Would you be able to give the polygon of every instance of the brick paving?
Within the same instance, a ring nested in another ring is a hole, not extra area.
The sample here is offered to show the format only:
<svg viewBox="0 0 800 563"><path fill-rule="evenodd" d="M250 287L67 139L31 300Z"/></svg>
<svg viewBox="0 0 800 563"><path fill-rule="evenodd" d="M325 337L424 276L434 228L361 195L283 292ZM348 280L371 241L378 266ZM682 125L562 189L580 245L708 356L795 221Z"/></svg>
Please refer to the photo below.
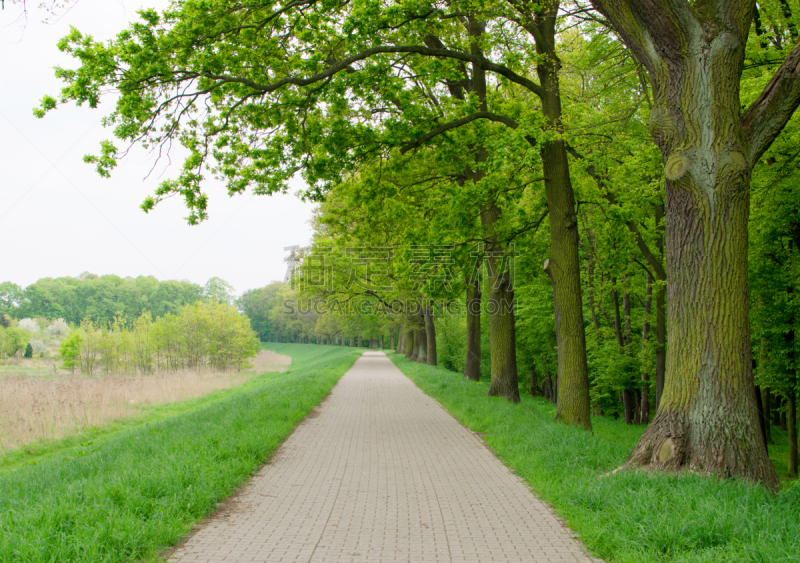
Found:
<svg viewBox="0 0 800 563"><path fill-rule="evenodd" d="M295 430L265 467L215 516L204 523L169 559L180 563L265 562L597 562L586 555L581 546L543 503L468 430L404 376L382 352L366 352L337 384L328 399Z"/></svg>

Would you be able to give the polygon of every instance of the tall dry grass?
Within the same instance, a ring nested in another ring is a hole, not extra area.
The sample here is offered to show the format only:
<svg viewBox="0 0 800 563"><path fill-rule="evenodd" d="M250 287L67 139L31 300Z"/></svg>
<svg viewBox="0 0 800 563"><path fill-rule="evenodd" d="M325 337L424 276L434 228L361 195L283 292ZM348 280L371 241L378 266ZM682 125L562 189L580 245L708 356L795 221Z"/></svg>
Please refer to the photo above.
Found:
<svg viewBox="0 0 800 563"><path fill-rule="evenodd" d="M131 416L141 412L140 406L162 404L199 397L214 391L226 389L242 384L263 371L284 371L291 361L289 357L262 350L254 360L252 370L240 372L182 371L142 375L108 375L88 377L80 375L53 375L52 371L46 368L36 375L18 375L12 370L5 370L5 375L0 378L0 452L39 440L62 438L88 427L101 425L114 419Z"/></svg>

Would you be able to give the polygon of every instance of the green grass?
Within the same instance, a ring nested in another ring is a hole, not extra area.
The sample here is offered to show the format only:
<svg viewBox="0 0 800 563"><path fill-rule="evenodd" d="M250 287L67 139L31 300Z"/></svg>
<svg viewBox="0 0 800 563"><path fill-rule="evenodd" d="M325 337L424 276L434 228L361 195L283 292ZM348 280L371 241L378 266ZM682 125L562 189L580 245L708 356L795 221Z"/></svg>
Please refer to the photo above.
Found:
<svg viewBox="0 0 800 563"><path fill-rule="evenodd" d="M566 520L589 549L606 560L617 562L800 562L800 484L791 483L775 496L759 486L735 480L723 480L686 474L652 474L636 471L621 471L614 475L605 476L624 462L643 429L600 417L593 417L594 433L590 434L576 428L554 423L555 407L543 399L524 397L518 406L503 399L486 397L486 384L467 381L458 374L439 367L432 367L411 362L401 355L389 354L396 365L426 393L436 399L454 416L474 431L483 433L484 439L495 452Z"/></svg>
<svg viewBox="0 0 800 563"><path fill-rule="evenodd" d="M158 559L159 552L180 540L189 530L257 470L296 425L318 403L364 350L328 346L267 344L263 347L294 358L286 373L260 376L237 389L184 404L177 413L151 413L152 419L126 429L104 434L100 439L57 451L35 464L0 472L0 562L108 562Z"/></svg>

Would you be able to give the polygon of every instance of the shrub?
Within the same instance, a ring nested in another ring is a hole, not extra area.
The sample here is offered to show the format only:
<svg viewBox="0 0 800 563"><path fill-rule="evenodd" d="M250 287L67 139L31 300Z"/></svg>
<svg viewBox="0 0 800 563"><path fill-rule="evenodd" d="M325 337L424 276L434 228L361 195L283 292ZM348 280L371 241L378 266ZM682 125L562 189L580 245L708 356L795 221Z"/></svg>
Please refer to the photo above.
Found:
<svg viewBox="0 0 800 563"><path fill-rule="evenodd" d="M34 334L40 332L40 328L37 322L30 318L25 318L20 320L17 327L30 333Z"/></svg>
<svg viewBox="0 0 800 563"><path fill-rule="evenodd" d="M51 337L59 338L65 336L69 333L69 327L63 318L59 318L54 321L46 330Z"/></svg>
<svg viewBox="0 0 800 563"><path fill-rule="evenodd" d="M46 350L46 346L43 341L39 340L30 340L29 345L32 349L34 356L41 356Z"/></svg>

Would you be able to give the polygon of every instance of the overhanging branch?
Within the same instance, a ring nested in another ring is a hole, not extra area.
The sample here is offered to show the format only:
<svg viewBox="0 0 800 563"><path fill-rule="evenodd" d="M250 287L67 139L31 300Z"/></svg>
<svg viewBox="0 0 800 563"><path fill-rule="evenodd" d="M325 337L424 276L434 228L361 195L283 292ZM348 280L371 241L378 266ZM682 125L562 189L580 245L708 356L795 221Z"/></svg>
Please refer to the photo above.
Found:
<svg viewBox="0 0 800 563"><path fill-rule="evenodd" d="M463 118L446 123L439 126L421 137L402 147L400 151L403 154L422 145L437 136L449 130L460 127L478 119L486 119L491 121L503 123L513 129L517 129L519 125L516 121L508 117L490 112L476 112Z"/></svg>
<svg viewBox="0 0 800 563"><path fill-rule="evenodd" d="M385 45L370 48L345 58L328 67L324 70L304 78L297 76L289 76L270 84L260 84L248 79L239 77L213 74L209 72L199 73L195 75L215 80L223 80L229 82L242 84L265 93L271 93L287 85L306 86L314 84L347 69L355 63L369 58L377 54L400 53L409 53L432 57L448 58L472 63L486 70L500 75L540 96L544 95L545 89L531 80L516 73L507 67L490 61L484 57L447 49L441 49L418 45L394 46Z"/></svg>
<svg viewBox="0 0 800 563"><path fill-rule="evenodd" d="M748 109L742 118L742 126L748 139L749 147L748 161L753 167L787 124L800 103L800 43L798 43L775 73L772 78L759 97Z"/></svg>

